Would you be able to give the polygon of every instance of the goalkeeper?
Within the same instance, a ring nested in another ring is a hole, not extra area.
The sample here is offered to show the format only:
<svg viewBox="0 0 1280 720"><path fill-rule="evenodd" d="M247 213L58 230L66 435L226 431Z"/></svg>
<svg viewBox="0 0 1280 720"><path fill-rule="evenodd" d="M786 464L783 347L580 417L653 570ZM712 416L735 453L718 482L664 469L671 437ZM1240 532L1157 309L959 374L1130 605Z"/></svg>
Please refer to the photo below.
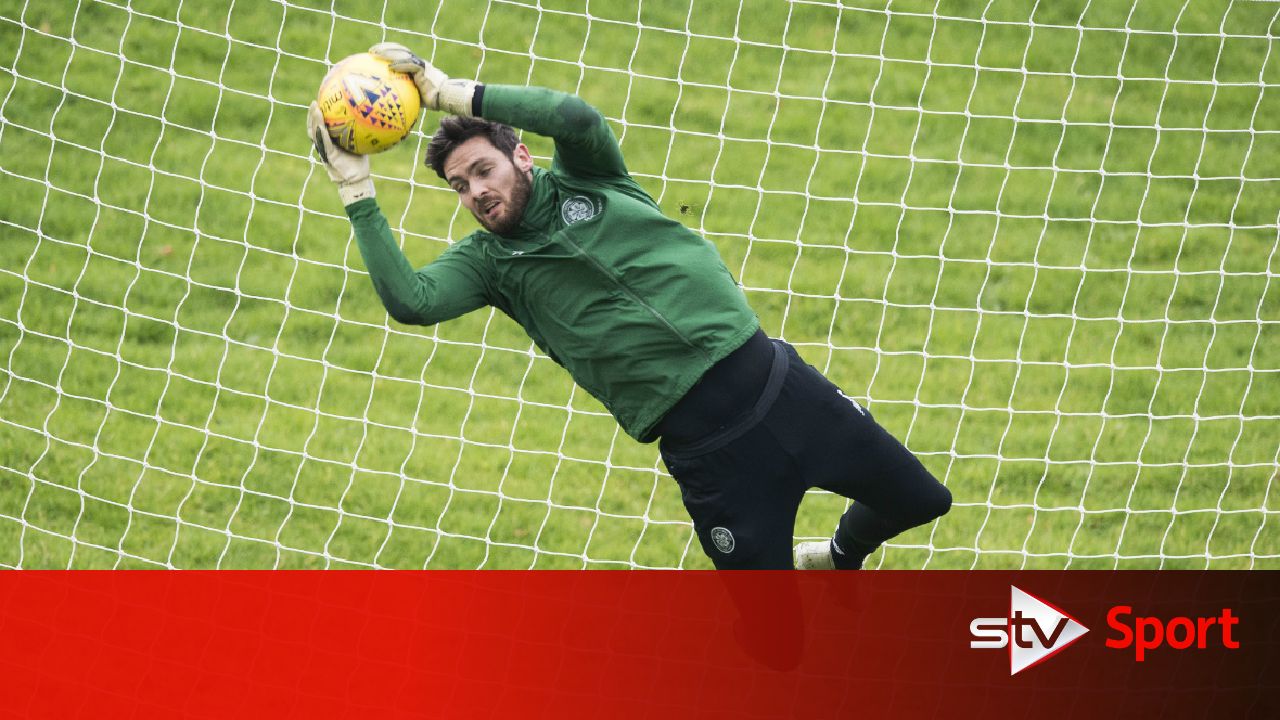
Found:
<svg viewBox="0 0 1280 720"><path fill-rule="evenodd" d="M576 96L535 87L491 85L452 79L399 44L382 43L369 50L415 78L425 107L447 113L429 144L425 161L453 190L483 228L448 247L436 260L416 271L399 248L375 200L368 158L337 149L329 138L316 104L309 111L309 134L339 191L375 288L392 319L405 324L432 325L491 304L522 325L537 346L602 403L629 435L643 443L660 439L660 454L678 486L704 550L718 569L855 568L885 540L948 512L951 494L861 406L804 361L787 342L768 338L712 243L664 215L650 196L630 177L614 134L601 114ZM795 517L807 488L818 487L853 500L830 541L792 545ZM513 127L550 137L556 144L550 169L536 167Z"/></svg>

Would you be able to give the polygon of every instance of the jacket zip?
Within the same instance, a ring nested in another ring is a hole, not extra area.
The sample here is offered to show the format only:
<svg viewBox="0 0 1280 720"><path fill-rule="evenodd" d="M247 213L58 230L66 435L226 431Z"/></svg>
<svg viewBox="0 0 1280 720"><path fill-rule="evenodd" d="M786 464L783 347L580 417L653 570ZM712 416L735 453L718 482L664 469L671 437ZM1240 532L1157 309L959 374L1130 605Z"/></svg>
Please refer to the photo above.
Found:
<svg viewBox="0 0 1280 720"><path fill-rule="evenodd" d="M627 284L618 278L593 256L589 253L566 232L563 237L582 256L586 257L595 269L620 288L634 302L646 310L661 322L667 329L687 346L697 351L701 355L706 356L706 352L695 345L682 333L663 315L631 289Z"/></svg>

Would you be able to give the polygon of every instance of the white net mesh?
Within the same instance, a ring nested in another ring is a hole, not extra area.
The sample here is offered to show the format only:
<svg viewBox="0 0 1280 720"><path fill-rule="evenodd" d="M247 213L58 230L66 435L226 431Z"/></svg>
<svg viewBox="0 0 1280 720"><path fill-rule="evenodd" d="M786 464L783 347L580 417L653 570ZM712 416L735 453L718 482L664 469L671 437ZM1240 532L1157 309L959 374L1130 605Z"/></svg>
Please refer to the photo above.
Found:
<svg viewBox="0 0 1280 720"><path fill-rule="evenodd" d="M881 567L1280 567L1280 291L1273 287L1280 261L1280 64L1274 36L1280 4L1268 2L805 2L617 1L302 3L262 0L39 3L2 0L0 16L0 564L10 567L708 567L654 447L636 444L504 315L487 310L425 330L391 324L372 290L333 187L308 155L303 112L328 64L384 39L405 42L455 76L575 90L611 119L634 174L667 211L715 242L771 334L782 337L876 414L953 492L957 504L943 520L899 537L871 560ZM474 225L421 160L433 116L408 141L374 160L380 202L414 264L424 264ZM814 492L800 512L798 538L827 537L846 501ZM536 157L547 160L550 143L526 134Z"/></svg>

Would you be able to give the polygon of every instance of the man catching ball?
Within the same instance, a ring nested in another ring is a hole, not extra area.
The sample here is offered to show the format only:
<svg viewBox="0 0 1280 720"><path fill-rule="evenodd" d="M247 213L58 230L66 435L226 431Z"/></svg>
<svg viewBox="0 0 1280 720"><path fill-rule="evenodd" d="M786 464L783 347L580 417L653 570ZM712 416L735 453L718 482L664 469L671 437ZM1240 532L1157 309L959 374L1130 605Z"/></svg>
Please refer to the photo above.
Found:
<svg viewBox="0 0 1280 720"><path fill-rule="evenodd" d="M368 158L334 147L315 103L309 113L309 134L339 190L373 283L390 316L403 324L433 325L487 305L498 307L525 329L535 344L603 404L628 434L643 443L659 440L661 456L678 485L703 549L718 569L857 568L885 540L948 512L951 493L862 407L801 358L789 343L768 337L712 243L665 215L627 171L618 142L601 113L576 96L537 87L490 85L452 79L399 44L382 43L369 50L414 78L426 108L446 112L428 147L425 162L450 186L483 228L453 244L433 262L415 271L399 248L375 199ZM807 488L818 487L853 500L830 541L803 543L791 550L796 513ZM554 139L554 157L549 169L536 167L513 127Z"/></svg>

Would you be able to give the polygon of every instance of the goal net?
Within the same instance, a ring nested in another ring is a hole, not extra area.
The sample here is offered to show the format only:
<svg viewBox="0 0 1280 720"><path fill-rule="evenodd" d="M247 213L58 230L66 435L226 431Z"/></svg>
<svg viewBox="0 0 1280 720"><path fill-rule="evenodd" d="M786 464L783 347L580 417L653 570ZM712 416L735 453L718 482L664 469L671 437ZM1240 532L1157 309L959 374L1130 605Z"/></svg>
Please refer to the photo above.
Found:
<svg viewBox="0 0 1280 720"><path fill-rule="evenodd" d="M784 338L878 417L955 495L950 515L899 537L870 559L871 566L911 568L1280 567L1280 249L1280 56L1275 45L1280 2L979 1L447 0L83 0L52 3L0 0L0 565L8 567L675 567L709 568L655 446L635 443L504 315L489 308L428 329L391 323L372 289L338 198L305 139L305 110L329 64L386 39L407 44L454 76L577 91L612 122L634 175L667 212L715 243L771 335ZM475 224L420 159L437 118L429 115L405 143L373 159L380 202L411 261L422 266ZM797 539L828 537L846 500L812 491L800 511ZM549 141L524 134L537 159L549 159Z"/></svg>

